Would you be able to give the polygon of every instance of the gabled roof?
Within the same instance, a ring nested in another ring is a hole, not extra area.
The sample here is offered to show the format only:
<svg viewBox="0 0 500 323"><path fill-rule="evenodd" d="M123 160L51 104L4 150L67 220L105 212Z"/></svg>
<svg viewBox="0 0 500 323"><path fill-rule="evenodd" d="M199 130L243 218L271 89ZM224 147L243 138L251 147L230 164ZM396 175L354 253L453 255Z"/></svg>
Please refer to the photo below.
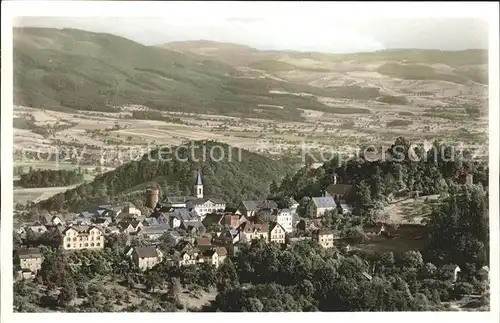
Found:
<svg viewBox="0 0 500 323"><path fill-rule="evenodd" d="M62 233L64 233L71 229L73 229L80 233L88 233L91 229L95 228L102 232L102 230L100 227L93 225L87 226L73 225L73 226L66 227Z"/></svg>
<svg viewBox="0 0 500 323"><path fill-rule="evenodd" d="M29 227L29 229L35 232L43 232L47 231L47 227L44 225L40 225L38 226L33 226Z"/></svg>
<svg viewBox="0 0 500 323"><path fill-rule="evenodd" d="M110 222L112 222L112 219L109 217L98 217L100 218L96 218L92 221L97 224L101 224L107 221Z"/></svg>
<svg viewBox="0 0 500 323"><path fill-rule="evenodd" d="M195 247L190 242L185 240L181 240L174 248L179 251L183 250L187 248L190 249Z"/></svg>
<svg viewBox="0 0 500 323"><path fill-rule="evenodd" d="M228 253L226 248L224 247L216 247L215 250L218 254L220 256L226 256Z"/></svg>
<svg viewBox="0 0 500 323"><path fill-rule="evenodd" d="M200 205L204 204L208 201L210 201L214 203L215 204L225 204L225 201L221 200L223 199L209 197L205 197L203 198L196 198L190 199L186 202L192 203L194 205Z"/></svg>
<svg viewBox="0 0 500 323"><path fill-rule="evenodd" d="M219 224L224 219L224 215L218 214L207 214L203 220L202 219L202 223L206 226L208 226L212 224Z"/></svg>
<svg viewBox="0 0 500 323"><path fill-rule="evenodd" d="M332 196L325 196L323 197L313 197L311 200L311 202L315 204L317 208L333 208L337 206L336 202L335 201Z"/></svg>
<svg viewBox="0 0 500 323"><path fill-rule="evenodd" d="M268 224L269 223L258 223L246 222L242 224L241 224L239 228L242 231L246 233L263 232L268 232L269 227Z"/></svg>
<svg viewBox="0 0 500 323"><path fill-rule="evenodd" d="M159 225L159 221L154 217L149 217L147 218L146 218L142 221L145 226Z"/></svg>
<svg viewBox="0 0 500 323"><path fill-rule="evenodd" d="M184 222L199 221L200 219L196 212L190 212L188 209L184 208L177 208L179 209L175 209L171 212L165 213L167 215L171 217L174 217L178 219L182 222Z"/></svg>
<svg viewBox="0 0 500 323"><path fill-rule="evenodd" d="M206 236L204 237L196 237L195 240L195 245L198 246L210 246L211 244L211 237L206 237Z"/></svg>
<svg viewBox="0 0 500 323"><path fill-rule="evenodd" d="M196 185L203 185L202 181L201 172L198 170L196 182Z"/></svg>
<svg viewBox="0 0 500 323"><path fill-rule="evenodd" d="M191 230L196 229L196 230L200 228L204 227L202 223L198 221L196 222L183 222L181 225L181 227L186 229L187 230Z"/></svg>
<svg viewBox="0 0 500 323"><path fill-rule="evenodd" d="M156 248L151 246L147 246L149 247L135 247L133 252L135 252L139 258L151 258L158 257L158 252Z"/></svg>
<svg viewBox="0 0 500 323"><path fill-rule="evenodd" d="M326 189L329 194L334 195L334 194L341 195L345 195L349 193L353 186L349 184L330 184Z"/></svg>
<svg viewBox="0 0 500 323"><path fill-rule="evenodd" d="M84 212L80 212L78 215L78 217L89 218L91 218L95 216L95 214L85 211Z"/></svg>
<svg viewBox="0 0 500 323"><path fill-rule="evenodd" d="M175 239L180 239L181 237L181 235L176 231L169 231L168 234Z"/></svg>
<svg viewBox="0 0 500 323"><path fill-rule="evenodd" d="M275 201L269 200L251 200L247 201L242 201L241 203L247 211L255 211L263 209L276 209L277 205Z"/></svg>
<svg viewBox="0 0 500 323"><path fill-rule="evenodd" d="M131 226L135 229L137 229L142 223L143 222L133 219L127 219L119 222L117 225L119 228L124 229L129 228L127 227Z"/></svg>
<svg viewBox="0 0 500 323"><path fill-rule="evenodd" d="M168 224L164 223L163 224L159 224L147 226L145 226L141 229L141 233L146 235L151 234L162 234L170 230L171 230L171 228Z"/></svg>
<svg viewBox="0 0 500 323"><path fill-rule="evenodd" d="M285 231L284 229L279 223L275 222L270 222L269 225L269 229L270 233L275 227L280 227L281 229L281 230Z"/></svg>
<svg viewBox="0 0 500 323"><path fill-rule="evenodd" d="M43 256L41 252L38 248L31 248L27 249L17 249L16 252L19 258L23 259L32 258L39 258Z"/></svg>

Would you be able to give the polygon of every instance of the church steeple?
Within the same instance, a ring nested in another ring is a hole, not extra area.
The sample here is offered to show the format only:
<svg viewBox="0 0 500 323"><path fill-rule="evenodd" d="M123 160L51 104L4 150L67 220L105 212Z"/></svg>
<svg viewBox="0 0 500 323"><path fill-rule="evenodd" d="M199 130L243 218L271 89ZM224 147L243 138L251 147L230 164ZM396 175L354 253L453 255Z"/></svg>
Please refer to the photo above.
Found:
<svg viewBox="0 0 500 323"><path fill-rule="evenodd" d="M203 198L203 185L202 180L201 173L198 169L197 178L194 187L194 193L197 198Z"/></svg>

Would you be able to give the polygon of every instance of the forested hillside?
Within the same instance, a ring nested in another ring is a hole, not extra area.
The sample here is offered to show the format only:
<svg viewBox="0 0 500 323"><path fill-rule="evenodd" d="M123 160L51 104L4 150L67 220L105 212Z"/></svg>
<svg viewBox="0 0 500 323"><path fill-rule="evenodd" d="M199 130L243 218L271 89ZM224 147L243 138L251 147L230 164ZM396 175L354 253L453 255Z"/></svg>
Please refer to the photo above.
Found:
<svg viewBox="0 0 500 323"><path fill-rule="evenodd" d="M139 193L138 202L143 199L145 187L154 186L159 187L163 195L168 194L174 195L185 194L190 194L195 180L195 173L198 169L202 170L205 195L222 198L233 206L243 199L262 198L267 196L269 184L273 180L279 180L290 168L285 164L268 158L264 156L217 142L206 142L206 156L203 162L203 148L195 148L193 155L190 147L201 147L204 143L200 141L184 146L179 146L177 157L175 155L176 147L171 148L172 155L164 155L170 150L164 149L160 155L163 159L158 158L158 150L148 153L140 160L123 165L112 171L98 176L94 181L59 194L39 204L42 209L54 210L67 209L76 211L121 197L125 194ZM214 159L209 158L212 150ZM223 156L222 161L216 161Z"/></svg>
<svg viewBox="0 0 500 323"><path fill-rule="evenodd" d="M319 102L315 98L270 94L269 89L282 89L286 84L267 79L241 78L241 73L222 62L161 48L145 46L124 38L108 34L95 33L73 29L25 28L14 28L14 96L15 104L47 109L70 109L113 112L118 105L139 104L158 110L259 117L265 118L296 119L300 118L297 108L324 110L328 107ZM284 109L267 109L255 111L259 104L284 106ZM306 85L300 86L291 84L294 89L301 91L320 90Z"/></svg>

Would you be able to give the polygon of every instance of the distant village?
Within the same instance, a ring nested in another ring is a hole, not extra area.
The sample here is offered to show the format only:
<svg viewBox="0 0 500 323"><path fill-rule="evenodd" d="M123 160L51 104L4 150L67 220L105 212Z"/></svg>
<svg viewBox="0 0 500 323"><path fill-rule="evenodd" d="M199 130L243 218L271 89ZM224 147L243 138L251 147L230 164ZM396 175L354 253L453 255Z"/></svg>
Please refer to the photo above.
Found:
<svg viewBox="0 0 500 323"><path fill-rule="evenodd" d="M149 214L144 214L131 203L120 205L99 205L95 211L86 211L75 214L68 220L59 215L46 212L35 225L16 225L13 230L23 238L30 230L38 235L56 229L62 236L60 248L68 252L85 249L96 250L104 248L106 239L111 235L125 234L129 237L143 236L149 245L141 247L130 247L126 253L132 263L140 269L145 270L165 261L174 266L183 266L204 263L219 267L229 255L236 254L240 245L247 244L256 239L260 239L266 242L285 245L310 238L325 248L332 248L339 237L338 233L316 229L313 221L306 221L300 218L297 212L299 203L289 197L287 208L279 208L274 200L255 200L241 201L235 212L226 212L226 202L218 198L205 196L201 171L197 173L192 196L169 196L163 201L159 201L159 188L148 188L145 193L146 206L153 211ZM308 219L319 219L327 212L335 209L342 214L351 213L351 207L345 203L344 197L353 186L334 182L321 197L312 197L306 209ZM37 248L22 247L15 251L14 261L17 266L17 279L23 279L34 277L41 267L43 260L42 252ZM157 247L160 237L167 235L175 244L172 254L165 254ZM313 234L302 236L297 233L307 231ZM221 228L212 234L214 227Z"/></svg>

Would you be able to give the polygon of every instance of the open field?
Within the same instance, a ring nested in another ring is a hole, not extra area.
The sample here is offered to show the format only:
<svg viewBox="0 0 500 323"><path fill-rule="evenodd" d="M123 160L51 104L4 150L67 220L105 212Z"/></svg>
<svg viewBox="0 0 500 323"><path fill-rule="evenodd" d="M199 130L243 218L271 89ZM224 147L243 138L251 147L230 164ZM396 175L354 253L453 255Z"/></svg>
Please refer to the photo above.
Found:
<svg viewBox="0 0 500 323"><path fill-rule="evenodd" d="M78 185L71 185L73 186L59 187L32 188L14 188L13 192L14 196L14 203L26 203L27 201L38 202L42 200L47 199L59 193L73 188Z"/></svg>
<svg viewBox="0 0 500 323"><path fill-rule="evenodd" d="M390 238L383 235L372 234L368 234L368 240L363 243L356 243L351 245L351 250L354 251L359 250L370 253L381 252L391 252L398 254L410 250L423 250L425 247L426 227L419 224L401 224L394 227L389 227L385 229L390 233Z"/></svg>
<svg viewBox="0 0 500 323"><path fill-rule="evenodd" d="M293 154L299 157L303 155L302 146L313 151L325 150L328 157L338 152L348 153L362 144L376 145L377 149L391 145L397 137L403 136L414 142L428 144L437 138L452 144L486 147L487 119L470 120L466 118L447 119L423 116L427 108L413 105L405 106L366 102L357 106L372 112L355 114L319 112L305 109L302 113L304 117L304 122L278 122L271 120L162 112L164 116L177 117L181 124L156 120L132 120L126 111L122 114L78 112L70 113L46 111L23 107L16 107L14 113L19 118L33 117L36 121L49 120L54 121L71 119L75 126L44 137L25 129L14 129L14 151L21 154L15 156L14 165L18 166L49 169L73 169L79 167L88 169L89 174L94 174L95 167L100 166L103 171L112 169L123 163L140 157L149 150L158 145L166 146L177 145L190 140L215 140L252 151L273 155ZM385 211L394 223L419 223L422 215L412 214L420 210L424 213L427 206L422 204L422 197L416 201L410 200L390 205ZM39 201L66 189L62 188L57 191L33 191L15 190L15 201ZM56 152L69 151L76 158L72 163L55 159ZM387 127L387 123L393 120L409 121L406 126ZM84 153L94 157L84 162ZM351 106L356 107L356 102L350 102ZM483 154L487 154L487 149L483 149ZM28 151L36 152L29 156Z"/></svg>
<svg viewBox="0 0 500 323"><path fill-rule="evenodd" d="M421 196L417 198L410 198L390 204L381 211L381 218L386 219L388 223L399 224L419 224L430 214L432 205L436 203L440 195L431 195L429 196Z"/></svg>
<svg viewBox="0 0 500 323"><path fill-rule="evenodd" d="M277 122L270 120L246 118L222 118L218 116L162 113L166 116L176 116L183 124L154 120L138 120L124 117L120 114L91 113L81 112L69 113L50 111L42 112L29 108L15 108L19 117L33 116L36 120L48 117L63 120L71 117L76 126L65 129L45 138L24 129L14 129L14 149L50 151L60 146L75 147L80 154L85 147L99 149L119 145L121 149L138 149L147 150L148 146L159 144L166 145L176 145L189 140L216 140L246 149L255 150L264 146L283 152L300 148L300 144L305 141L310 149L319 149L324 146L355 147L360 143L365 142L380 144L391 144L398 135L418 142L431 141L438 138L450 142L463 142L470 145L485 143L487 124L487 119L471 120L457 116L455 120L425 116L427 109L417 106L403 106L375 103L362 103L351 102L352 107L367 109L371 113L330 113L307 110L302 112L305 120L301 122ZM408 125L387 127L388 122L400 120ZM340 110L350 109L344 105Z"/></svg>

